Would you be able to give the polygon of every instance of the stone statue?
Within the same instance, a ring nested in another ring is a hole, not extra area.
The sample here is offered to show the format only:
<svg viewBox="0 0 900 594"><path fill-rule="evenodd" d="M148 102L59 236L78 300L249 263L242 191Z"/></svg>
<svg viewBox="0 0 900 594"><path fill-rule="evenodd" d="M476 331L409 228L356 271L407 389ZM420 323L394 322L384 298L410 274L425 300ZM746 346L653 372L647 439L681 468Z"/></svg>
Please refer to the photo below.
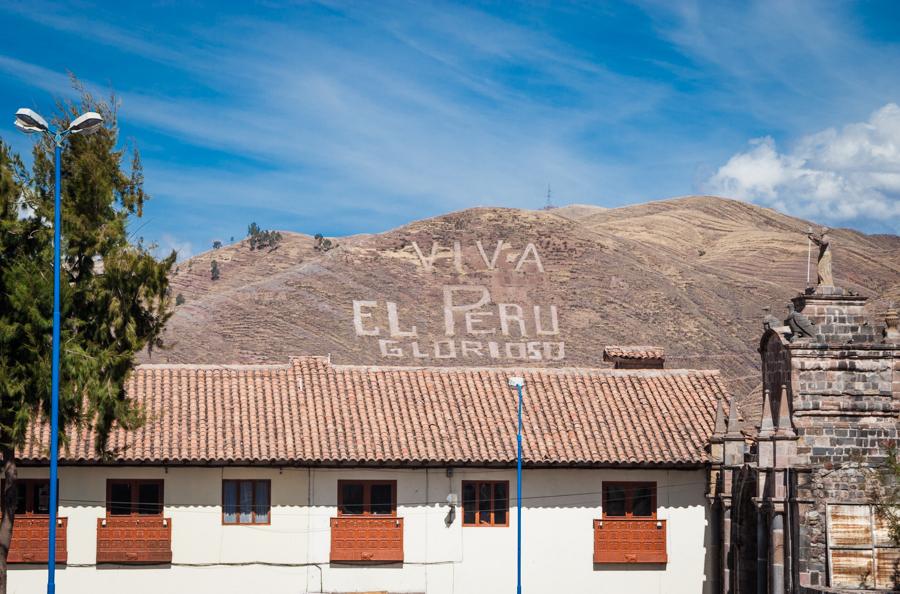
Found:
<svg viewBox="0 0 900 594"><path fill-rule="evenodd" d="M808 238L819 248L817 263L817 286L834 286L834 282L832 272L832 260L830 239L827 233L829 228L823 227L819 235L813 232L807 233Z"/></svg>
<svg viewBox="0 0 900 594"><path fill-rule="evenodd" d="M815 328L813 323L804 315L800 312L796 311L795 307L793 303L789 303L788 306L789 313L787 318L784 323L790 328L793 335L792 340L797 338L812 337L815 333Z"/></svg>

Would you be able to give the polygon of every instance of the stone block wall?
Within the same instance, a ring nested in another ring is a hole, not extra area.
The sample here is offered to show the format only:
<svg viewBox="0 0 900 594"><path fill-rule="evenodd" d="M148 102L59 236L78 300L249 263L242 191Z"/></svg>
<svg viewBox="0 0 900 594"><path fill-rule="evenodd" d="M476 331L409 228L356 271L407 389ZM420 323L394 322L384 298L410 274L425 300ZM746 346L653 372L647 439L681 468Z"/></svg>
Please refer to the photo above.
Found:
<svg viewBox="0 0 900 594"><path fill-rule="evenodd" d="M793 300L796 308L815 324L816 333L813 337L794 339L775 333L768 333L761 346L764 387L771 392L773 410L778 410L782 384L789 399L792 429L796 432L796 453L792 462L795 508L794 573L799 576L798 591L828 591L828 537L826 533L826 516L829 504L869 504L871 490L877 483L876 468L885 462L887 443L900 441L900 350L897 345L882 342L880 329L870 324L863 314L864 298L846 294L836 288L835 294L799 296Z"/></svg>

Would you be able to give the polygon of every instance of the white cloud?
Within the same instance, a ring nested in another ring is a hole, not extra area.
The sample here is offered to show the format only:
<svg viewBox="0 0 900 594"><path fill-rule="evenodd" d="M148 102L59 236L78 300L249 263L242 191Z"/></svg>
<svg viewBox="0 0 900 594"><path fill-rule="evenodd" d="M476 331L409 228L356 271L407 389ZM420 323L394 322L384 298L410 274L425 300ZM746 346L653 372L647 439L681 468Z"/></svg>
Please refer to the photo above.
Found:
<svg viewBox="0 0 900 594"><path fill-rule="evenodd" d="M163 233L153 254L160 259L168 256L174 249L177 254L177 261L180 262L190 258L193 254L193 249L190 241L184 241L179 239L173 235L168 233Z"/></svg>
<svg viewBox="0 0 900 594"><path fill-rule="evenodd" d="M779 152L773 139L769 137L751 140L751 149L732 156L704 185L704 191L755 202L798 216L832 224L850 224L876 221L896 232L900 229L900 105L889 103L873 113L867 121L849 124L838 130L833 128L803 137L789 152Z"/></svg>

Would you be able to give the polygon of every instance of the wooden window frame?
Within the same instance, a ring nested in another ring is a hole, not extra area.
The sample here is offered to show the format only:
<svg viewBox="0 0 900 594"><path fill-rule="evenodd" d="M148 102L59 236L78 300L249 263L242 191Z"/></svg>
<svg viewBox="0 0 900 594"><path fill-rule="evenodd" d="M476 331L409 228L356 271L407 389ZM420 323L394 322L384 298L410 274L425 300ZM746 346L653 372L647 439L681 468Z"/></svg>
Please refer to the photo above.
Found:
<svg viewBox="0 0 900 594"><path fill-rule="evenodd" d="M337 487L337 512L339 517L358 517L362 516L381 517L397 517L397 480L383 480L369 479L365 480L339 479ZM342 512L343 504L343 486L349 484L358 484L363 486L363 512L360 514L346 514ZM391 514L375 514L371 512L371 486L374 484L382 485L388 483L391 487Z"/></svg>
<svg viewBox="0 0 900 594"><path fill-rule="evenodd" d="M602 518L607 519L624 518L653 520L658 519L657 490L657 483L653 481L602 481ZM612 516L607 514L608 506L608 487L624 487L626 494L626 506L625 515L621 516ZM651 503L652 515L648 516L635 516L633 513L633 496L634 490L641 487L650 487L651 491Z"/></svg>
<svg viewBox="0 0 900 594"><path fill-rule="evenodd" d="M222 506L221 521L223 526L264 526L271 525L272 513L272 492L270 479L222 479ZM225 522L225 486L227 482L232 482L237 483L237 496L238 500L237 517L237 521L233 522ZM245 482L253 483L253 499L251 504L252 512L251 510L252 520L249 522L240 522L240 484ZM269 506L268 504L268 521L264 522L256 522L256 483L264 483L267 485Z"/></svg>
<svg viewBox="0 0 900 594"><path fill-rule="evenodd" d="M461 523L463 527L482 527L486 528L505 527L509 527L510 515L510 493L508 480L464 480L461 485L462 497L461 510L462 508L462 521ZM497 484L505 484L507 496L506 515L506 519L505 523L496 523L494 515L496 510L494 492L494 486ZM491 496L490 523L484 523L480 522L480 511L478 507L479 500L478 495L480 492L479 486L483 484L491 484ZM471 484L475 486L476 493L475 508L475 523L465 523L466 502L464 495L466 486Z"/></svg>
<svg viewBox="0 0 900 594"><path fill-rule="evenodd" d="M26 504L26 511L21 513L15 513L16 517L48 518L50 513L35 513L33 510L33 490L36 485L44 483L49 487L49 478L45 479L39 478L17 478L16 483L16 487L23 484L26 488L25 502ZM5 480L0 483L0 490L5 486ZM57 502L59 498L59 493L57 488ZM59 507L57 503L57 511Z"/></svg>
<svg viewBox="0 0 900 594"><path fill-rule="evenodd" d="M164 487L164 479L107 479L106 488L106 517L111 518L134 517L163 517L165 510ZM158 484L160 495L160 512L157 514L145 514L137 513L138 497L138 487L142 484ZM131 513L111 515L111 488L114 483L129 483L131 486Z"/></svg>

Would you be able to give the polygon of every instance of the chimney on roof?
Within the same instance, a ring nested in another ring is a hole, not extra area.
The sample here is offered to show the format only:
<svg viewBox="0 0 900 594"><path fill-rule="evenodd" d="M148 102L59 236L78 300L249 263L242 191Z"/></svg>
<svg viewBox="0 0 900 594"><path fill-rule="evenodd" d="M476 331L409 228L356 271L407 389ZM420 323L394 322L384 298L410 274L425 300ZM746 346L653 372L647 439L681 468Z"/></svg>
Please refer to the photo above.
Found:
<svg viewBox="0 0 900 594"><path fill-rule="evenodd" d="M661 369L664 367L665 355L665 350L661 347L647 346L606 346L603 352L603 361L613 363L615 369Z"/></svg>

